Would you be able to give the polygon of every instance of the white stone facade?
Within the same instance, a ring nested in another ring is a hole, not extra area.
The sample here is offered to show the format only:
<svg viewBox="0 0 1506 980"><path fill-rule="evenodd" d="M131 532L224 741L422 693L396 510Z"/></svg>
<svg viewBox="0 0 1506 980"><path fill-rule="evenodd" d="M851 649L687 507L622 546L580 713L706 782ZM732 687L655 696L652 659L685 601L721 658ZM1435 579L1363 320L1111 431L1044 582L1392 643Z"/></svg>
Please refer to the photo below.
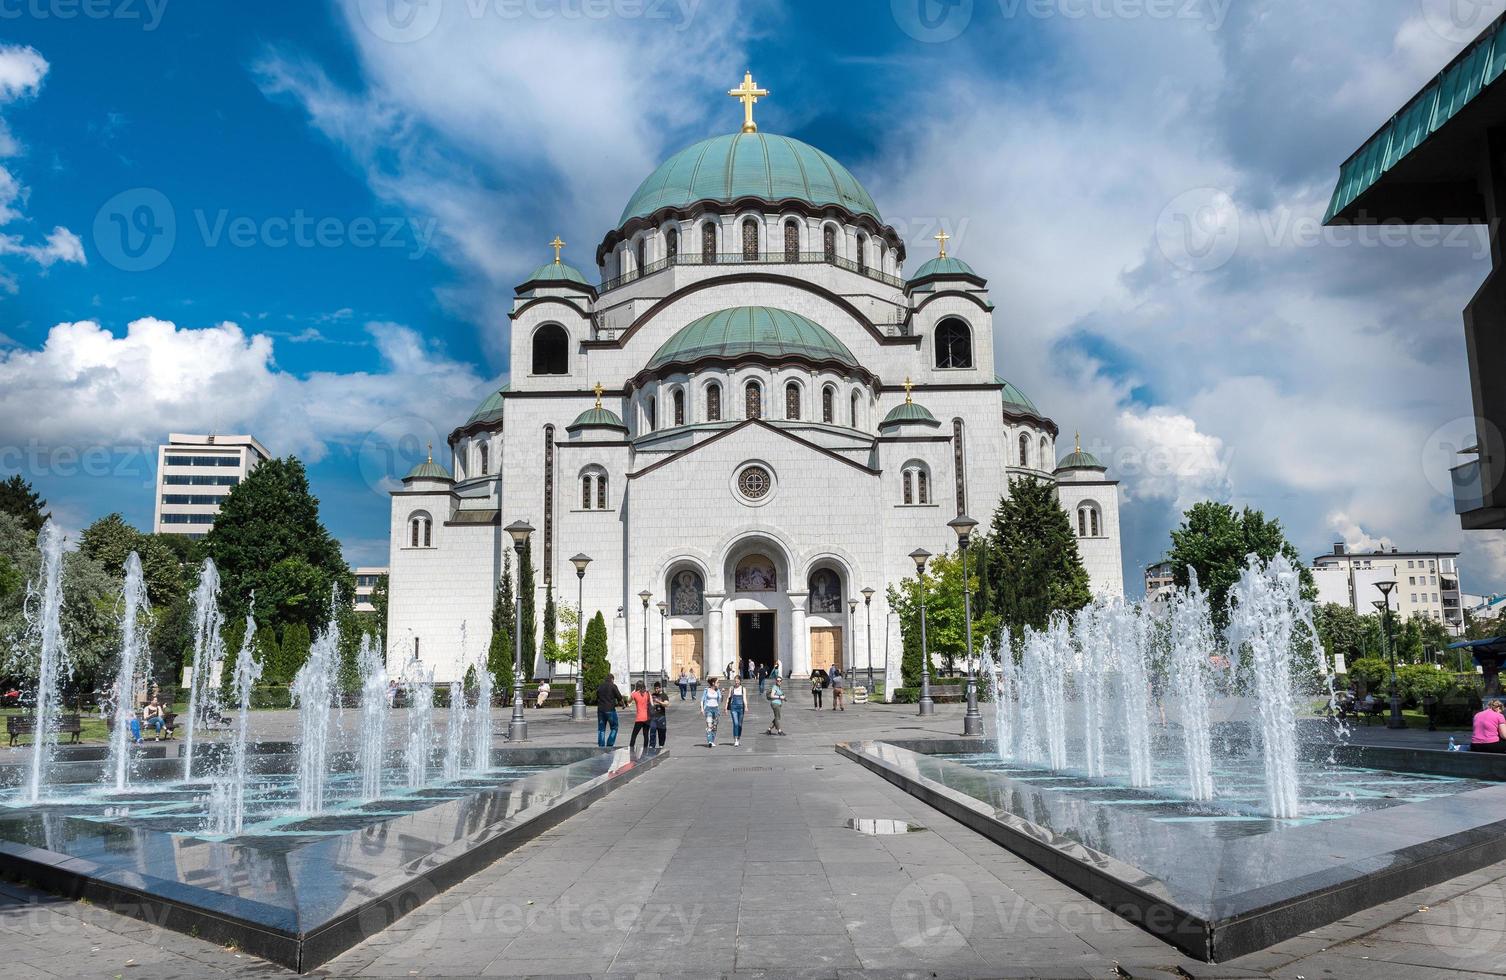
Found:
<svg viewBox="0 0 1506 980"><path fill-rule="evenodd" d="M451 468L417 471L392 498L388 635L394 667L417 653L442 682L460 674L460 625L467 623L473 658L485 645L510 522L532 524L540 620L548 583L558 599L575 604L578 582L569 558L580 551L593 558L581 584L585 617L604 612L618 679L644 671L674 673L673 650L701 650L701 674L751 652L776 656L788 674L803 675L829 657L861 675L899 662L899 626L885 604L886 588L915 573L910 551L948 552L957 542L947 523L964 511L986 524L1013 476L1053 480L1071 519L1084 504L1096 508L1099 522L1078 540L1096 593L1123 594L1117 485L1098 469L1057 469L1057 426L1034 410L1001 402L992 304L985 281L965 268L903 281L904 247L892 230L832 205L703 201L616 229L598 251L602 290L565 277L569 267L545 266L519 289L510 318L511 382L450 436ZM772 346L721 358L702 349L666 360L655 355L686 339L681 331L712 314L749 308L797 313L837 340L832 358ZM702 586L700 608L657 610L687 573ZM739 590L736 567L773 564L772 590ZM701 261L701 227L710 220L718 227L717 261ZM756 222L758 256L737 256L744 221ZM598 403L622 425L574 424L598 406L597 385L605 389ZM800 255L780 254L786 222L796 226ZM761 385L761 417L748 418L747 383ZM798 418L786 418L786 389L793 382L799 391ZM937 351L938 327L968 343ZM821 251L825 227L837 228L835 256ZM545 350L562 329L566 340L556 361ZM742 482L750 465L762 469L751 492ZM711 384L719 385L720 417L711 410ZM668 255L669 230L679 235L679 252ZM640 239L646 268L636 266Z"/></svg>

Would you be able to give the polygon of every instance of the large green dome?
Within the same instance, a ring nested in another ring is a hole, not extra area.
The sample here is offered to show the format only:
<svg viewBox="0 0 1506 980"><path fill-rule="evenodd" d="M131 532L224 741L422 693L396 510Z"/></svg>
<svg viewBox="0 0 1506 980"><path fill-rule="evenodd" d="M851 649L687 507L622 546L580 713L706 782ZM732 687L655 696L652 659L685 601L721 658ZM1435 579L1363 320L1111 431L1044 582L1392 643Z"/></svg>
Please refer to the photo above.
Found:
<svg viewBox="0 0 1506 980"><path fill-rule="evenodd" d="M763 307L737 307L709 314L682 328L658 350L648 364L649 371L675 364L688 364L708 358L733 362L747 354L779 359L794 357L817 362L835 362L857 369L858 361L849 349L825 328L803 316L786 310Z"/></svg>
<svg viewBox="0 0 1506 980"><path fill-rule="evenodd" d="M835 205L882 220L870 195L847 169L829 155L805 143L789 137L755 132L720 136L699 142L673 155L644 180L623 211L618 227L633 219L647 217L663 207L684 207L699 201L729 202L746 196L774 201L794 199L818 206Z"/></svg>

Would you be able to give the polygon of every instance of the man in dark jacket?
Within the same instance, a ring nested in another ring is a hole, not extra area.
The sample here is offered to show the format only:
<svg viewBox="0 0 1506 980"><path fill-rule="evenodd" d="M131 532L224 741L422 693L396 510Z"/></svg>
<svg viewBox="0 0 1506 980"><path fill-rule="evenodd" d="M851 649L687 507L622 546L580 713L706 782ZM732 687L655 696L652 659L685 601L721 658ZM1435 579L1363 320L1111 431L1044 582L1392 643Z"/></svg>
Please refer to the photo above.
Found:
<svg viewBox="0 0 1506 980"><path fill-rule="evenodd" d="M617 709L624 699L615 682L615 675L609 674L596 691L598 725L598 747L613 747L618 733L619 723Z"/></svg>

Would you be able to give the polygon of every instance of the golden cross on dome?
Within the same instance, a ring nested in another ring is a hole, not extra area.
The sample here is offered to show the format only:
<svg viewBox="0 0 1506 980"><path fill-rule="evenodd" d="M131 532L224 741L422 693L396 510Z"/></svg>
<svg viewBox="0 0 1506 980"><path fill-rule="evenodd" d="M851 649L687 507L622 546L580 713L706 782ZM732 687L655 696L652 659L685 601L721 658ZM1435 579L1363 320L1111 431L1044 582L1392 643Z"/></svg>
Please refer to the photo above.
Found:
<svg viewBox="0 0 1506 980"><path fill-rule="evenodd" d="M595 407L598 410L602 408L602 396L604 392L604 386L599 382L597 382L593 390L596 398Z"/></svg>
<svg viewBox="0 0 1506 980"><path fill-rule="evenodd" d="M1081 453L1081 448L1080 431L1075 431L1075 452Z"/></svg>
<svg viewBox="0 0 1506 980"><path fill-rule="evenodd" d="M937 235L933 236L939 243L940 247L940 253L939 257L943 259L947 258L947 243L951 237L943 228Z"/></svg>
<svg viewBox="0 0 1506 980"><path fill-rule="evenodd" d="M757 133L757 126L753 118L753 107L760 98L770 96L769 90L759 88L754 81L750 71L746 71L744 80L740 86L729 91L728 95L737 99L743 103L745 114L745 119L742 129L743 133Z"/></svg>
<svg viewBox="0 0 1506 980"><path fill-rule="evenodd" d="M432 450L432 441L429 441L428 446L428 463L433 463Z"/></svg>
<svg viewBox="0 0 1506 980"><path fill-rule="evenodd" d="M561 251L566 244L557 234L553 241L548 244L553 248L555 253L554 258L554 264L561 264Z"/></svg>
<svg viewBox="0 0 1506 980"><path fill-rule="evenodd" d="M906 391L906 404L913 404L913 400L911 392L913 388L913 383L910 377L907 376L904 383L904 387Z"/></svg>

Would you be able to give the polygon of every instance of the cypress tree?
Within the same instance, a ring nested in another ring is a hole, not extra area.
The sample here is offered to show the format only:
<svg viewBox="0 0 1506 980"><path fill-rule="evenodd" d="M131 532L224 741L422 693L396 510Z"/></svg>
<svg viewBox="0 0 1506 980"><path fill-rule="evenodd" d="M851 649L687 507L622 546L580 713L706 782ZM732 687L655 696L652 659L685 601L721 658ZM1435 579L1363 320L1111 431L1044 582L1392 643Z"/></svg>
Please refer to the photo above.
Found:
<svg viewBox="0 0 1506 980"><path fill-rule="evenodd" d="M494 690L505 699L510 697L513 674L514 603L515 599L513 576L511 565L511 552L504 553L504 564L495 595L492 617L492 633L488 656L488 668L493 676Z"/></svg>
<svg viewBox="0 0 1506 980"><path fill-rule="evenodd" d="M608 658L608 634L603 614L598 611L589 622L584 636L582 653L583 661L583 671L584 697L594 703L596 689L605 679L610 670Z"/></svg>
<svg viewBox="0 0 1506 980"><path fill-rule="evenodd" d="M1044 629L1054 613L1076 611L1092 601L1089 577L1082 563L1067 513L1060 506L1055 485L1028 477L1011 480L1008 496L1001 501L993 519L990 537L994 553L985 564L991 577L990 590L995 611L1000 617L1002 628L1019 637L1025 628Z"/></svg>
<svg viewBox="0 0 1506 980"><path fill-rule="evenodd" d="M522 660L523 678L525 682L531 676L537 653L537 620L535 612L535 574L533 565L530 539L523 549L518 580L518 593L521 599L521 621L518 626L522 639Z"/></svg>
<svg viewBox="0 0 1506 980"><path fill-rule="evenodd" d="M551 585L546 586L546 599L543 616L542 643L542 655L545 662L551 665L550 669L552 674L552 666L558 656L557 617L557 611Z"/></svg>

